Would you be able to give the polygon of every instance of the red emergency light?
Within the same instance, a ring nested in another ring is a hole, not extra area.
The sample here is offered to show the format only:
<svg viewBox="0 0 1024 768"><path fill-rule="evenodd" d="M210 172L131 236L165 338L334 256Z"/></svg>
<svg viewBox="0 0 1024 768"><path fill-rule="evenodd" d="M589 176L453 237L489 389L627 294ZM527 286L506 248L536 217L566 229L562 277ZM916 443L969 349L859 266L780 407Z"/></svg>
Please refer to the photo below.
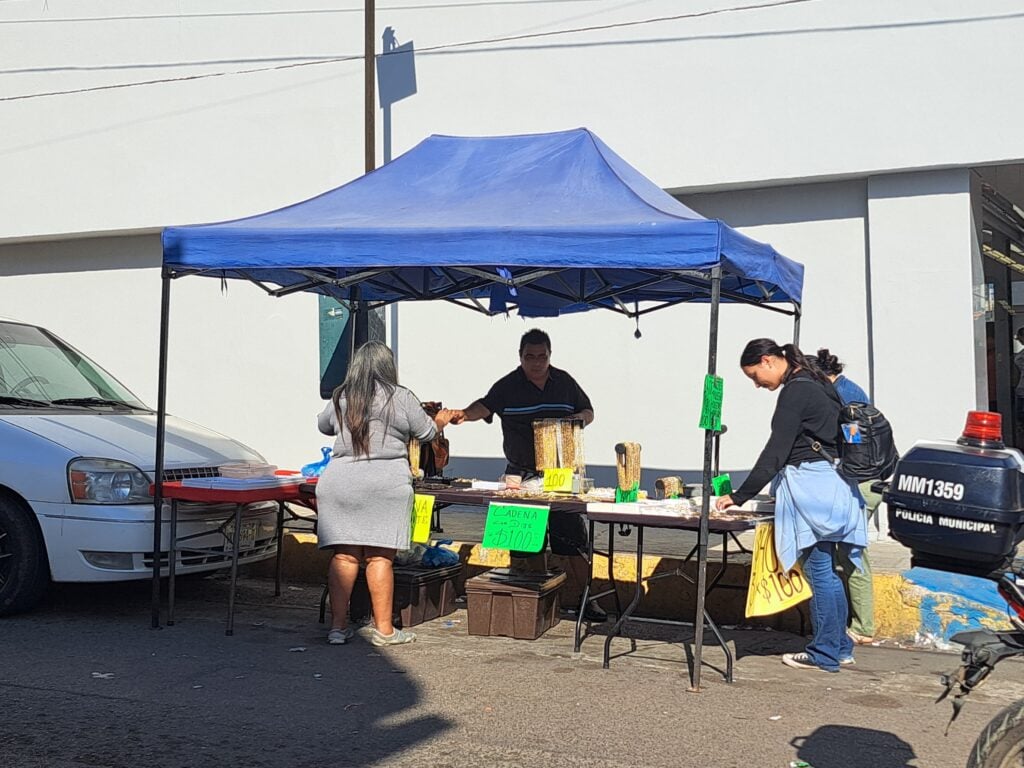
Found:
<svg viewBox="0 0 1024 768"><path fill-rule="evenodd" d="M1000 413L982 411L969 411L963 431L959 442L980 447L1003 447L1002 436L1002 418Z"/></svg>

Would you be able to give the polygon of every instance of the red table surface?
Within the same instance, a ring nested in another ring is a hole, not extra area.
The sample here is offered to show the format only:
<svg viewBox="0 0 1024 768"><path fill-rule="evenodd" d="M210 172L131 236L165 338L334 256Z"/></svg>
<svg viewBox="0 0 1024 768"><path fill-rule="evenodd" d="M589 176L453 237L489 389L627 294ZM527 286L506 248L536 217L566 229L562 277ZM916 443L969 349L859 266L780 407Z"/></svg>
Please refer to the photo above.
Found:
<svg viewBox="0 0 1024 768"><path fill-rule="evenodd" d="M301 491L299 487L311 478L303 478L303 482L298 482L284 486L242 490L211 488L184 487L180 481L169 481L162 484L164 498L184 501L214 503L247 503L263 501L290 501L303 502L307 500L308 494ZM292 472L279 471L275 474L292 474ZM150 485L151 495L155 490L155 486Z"/></svg>

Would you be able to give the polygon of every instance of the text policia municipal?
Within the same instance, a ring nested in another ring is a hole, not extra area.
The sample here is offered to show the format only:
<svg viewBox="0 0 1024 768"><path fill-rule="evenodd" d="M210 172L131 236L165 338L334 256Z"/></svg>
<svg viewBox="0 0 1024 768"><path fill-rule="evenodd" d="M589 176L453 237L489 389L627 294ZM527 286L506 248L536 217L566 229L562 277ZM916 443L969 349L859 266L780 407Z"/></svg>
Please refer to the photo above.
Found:
<svg viewBox="0 0 1024 768"><path fill-rule="evenodd" d="M964 531L997 534L997 529L995 524L981 521L940 516L898 508L893 511L897 519L918 523L939 526Z"/></svg>

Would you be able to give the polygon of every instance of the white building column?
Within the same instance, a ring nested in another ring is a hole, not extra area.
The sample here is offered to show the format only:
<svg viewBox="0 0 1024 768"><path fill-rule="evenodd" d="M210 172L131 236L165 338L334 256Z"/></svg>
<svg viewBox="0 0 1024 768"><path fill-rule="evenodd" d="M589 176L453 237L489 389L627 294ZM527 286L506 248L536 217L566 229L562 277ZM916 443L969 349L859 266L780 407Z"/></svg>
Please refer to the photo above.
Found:
<svg viewBox="0 0 1024 768"><path fill-rule="evenodd" d="M899 447L904 450L918 439L955 438L960 434L967 411L978 407L978 391L984 392L986 369L976 363L979 350L984 361L984 317L974 318L974 264L981 261L972 220L970 171L956 170L871 177L868 184L868 237L870 272L870 309L875 401L893 423Z"/></svg>
<svg viewBox="0 0 1024 768"><path fill-rule="evenodd" d="M979 407L979 392L985 393L984 317L975 318L974 283L980 270L980 253L972 220L971 179L968 169L875 176L868 180L869 311L874 401L892 423L898 448L903 452L920 439L954 439L960 435L967 411ZM880 515L883 534L885 521Z"/></svg>

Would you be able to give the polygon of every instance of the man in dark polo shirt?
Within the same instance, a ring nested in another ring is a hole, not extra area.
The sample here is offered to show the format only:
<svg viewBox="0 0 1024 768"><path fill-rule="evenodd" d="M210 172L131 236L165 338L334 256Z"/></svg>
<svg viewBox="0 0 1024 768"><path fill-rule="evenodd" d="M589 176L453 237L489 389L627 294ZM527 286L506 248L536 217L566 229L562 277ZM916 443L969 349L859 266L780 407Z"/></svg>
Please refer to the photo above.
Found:
<svg viewBox="0 0 1024 768"><path fill-rule="evenodd" d="M490 423L496 413L501 420L504 452L507 462L506 473L522 475L524 480L537 476L532 422L537 419L552 418L569 418L582 420L586 426L594 420L593 408L589 398L576 381L566 372L550 365L551 346L549 336L543 331L534 328L522 336L519 350L520 366L496 382L485 396L461 411L456 411L452 423L484 419ZM587 551L588 543L587 528L580 514L551 511L548 526L551 552L562 557L573 585L581 591L586 581L588 564L582 553ZM592 600L584 614L589 621L602 621L606 619L605 612ZM533 554L511 552L511 557L534 558ZM543 563L543 551L539 557Z"/></svg>

